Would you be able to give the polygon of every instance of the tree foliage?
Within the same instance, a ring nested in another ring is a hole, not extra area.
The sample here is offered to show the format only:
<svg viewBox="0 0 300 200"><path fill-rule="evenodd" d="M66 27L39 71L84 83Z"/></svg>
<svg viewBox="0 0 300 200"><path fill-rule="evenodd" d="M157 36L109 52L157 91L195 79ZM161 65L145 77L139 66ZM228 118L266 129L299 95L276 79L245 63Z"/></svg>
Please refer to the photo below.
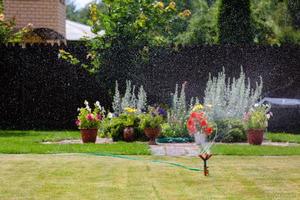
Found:
<svg viewBox="0 0 300 200"><path fill-rule="evenodd" d="M126 49L127 52L134 51L144 60L147 56L149 49L154 46L166 46L173 43L178 30L176 26L179 22L184 20L192 14L189 10L185 10L181 11L177 9L175 1L171 1L167 4L151 0L141 0L137 1L133 0L103 0L103 6L101 10L95 3L90 6L90 17L92 28L92 32L98 35L94 38L85 42L89 52L88 57L90 60L91 65L82 64L84 67L91 72L97 71L103 63L107 63L105 59L109 59L111 62L111 54L115 54L120 49ZM104 35L98 33L102 30L106 31ZM127 60L133 60L127 54L126 56Z"/></svg>
<svg viewBox="0 0 300 200"><path fill-rule="evenodd" d="M217 21L220 0L208 3L206 0L200 0L198 1L192 1L192 11L193 15L189 21L186 31L179 34L176 39L176 42L180 44L214 44L218 42L218 19Z"/></svg>
<svg viewBox="0 0 300 200"><path fill-rule="evenodd" d="M267 0L263 1L257 0L252 0L251 4L253 26L254 32L254 41L259 44L268 44L275 45L273 44L294 43L300 43L300 31L293 27L293 19L289 10L288 5L288 1L274 0Z"/></svg>
<svg viewBox="0 0 300 200"><path fill-rule="evenodd" d="M251 25L251 19L250 0L222 0L220 6L219 19L219 43L251 43L253 40Z"/></svg>
<svg viewBox="0 0 300 200"><path fill-rule="evenodd" d="M298 0L288 0L288 7L290 15L291 15L293 27L297 29L300 29L300 1Z"/></svg>
<svg viewBox="0 0 300 200"><path fill-rule="evenodd" d="M89 25L91 25L90 14L90 8L89 10L90 4L88 4L84 7L79 9L77 9L75 4L73 0L69 0L68 2L67 0L66 13L67 19L84 24ZM102 3L97 1L94 1L94 4L96 4L99 10L100 9L102 8Z"/></svg>

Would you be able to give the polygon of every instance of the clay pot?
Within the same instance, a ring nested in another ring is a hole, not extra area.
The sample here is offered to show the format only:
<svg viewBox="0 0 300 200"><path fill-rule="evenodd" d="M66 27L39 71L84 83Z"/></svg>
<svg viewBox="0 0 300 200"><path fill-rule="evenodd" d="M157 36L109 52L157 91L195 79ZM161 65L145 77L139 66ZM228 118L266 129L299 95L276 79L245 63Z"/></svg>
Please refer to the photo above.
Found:
<svg viewBox="0 0 300 200"><path fill-rule="evenodd" d="M94 143L96 142L98 129L80 129L81 136L83 144L84 143Z"/></svg>
<svg viewBox="0 0 300 200"><path fill-rule="evenodd" d="M247 139L249 144L257 145L261 145L263 141L264 130L262 129L250 129L248 130L247 131Z"/></svg>
<svg viewBox="0 0 300 200"><path fill-rule="evenodd" d="M159 128L145 128L144 131L145 135L149 138L149 145L157 145L155 140L159 135L161 131L161 129Z"/></svg>
<svg viewBox="0 0 300 200"><path fill-rule="evenodd" d="M134 128L132 127L125 127L125 129L123 131L123 137L126 142L130 142L134 141Z"/></svg>

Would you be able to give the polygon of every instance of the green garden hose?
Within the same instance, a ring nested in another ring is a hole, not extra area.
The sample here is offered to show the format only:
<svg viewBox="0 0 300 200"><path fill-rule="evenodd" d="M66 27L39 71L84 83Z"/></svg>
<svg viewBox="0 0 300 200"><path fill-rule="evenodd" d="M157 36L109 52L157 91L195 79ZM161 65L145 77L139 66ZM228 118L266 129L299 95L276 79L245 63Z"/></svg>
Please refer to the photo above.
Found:
<svg viewBox="0 0 300 200"><path fill-rule="evenodd" d="M186 169L192 171L204 171L198 168L193 168L177 163L171 162L160 160L148 160L140 158L127 156L123 155L119 155L104 153L87 153L87 155L91 155L98 156L107 157L118 158L130 160L131 160L148 161L154 163L160 163L174 166Z"/></svg>

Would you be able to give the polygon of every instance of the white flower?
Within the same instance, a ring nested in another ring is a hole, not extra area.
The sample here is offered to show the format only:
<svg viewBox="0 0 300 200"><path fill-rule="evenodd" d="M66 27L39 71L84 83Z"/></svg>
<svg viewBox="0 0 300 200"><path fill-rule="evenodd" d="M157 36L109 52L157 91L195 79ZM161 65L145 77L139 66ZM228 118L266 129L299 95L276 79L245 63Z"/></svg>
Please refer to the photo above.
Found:
<svg viewBox="0 0 300 200"><path fill-rule="evenodd" d="M95 106L99 108L101 110L100 102L98 101L96 101Z"/></svg>
<svg viewBox="0 0 300 200"><path fill-rule="evenodd" d="M266 114L267 119L270 119L270 114Z"/></svg>
<svg viewBox="0 0 300 200"><path fill-rule="evenodd" d="M80 108L77 108L77 111L80 111Z"/></svg>
<svg viewBox="0 0 300 200"><path fill-rule="evenodd" d="M254 103L254 107L258 107L259 105L257 102L255 105Z"/></svg>
<svg viewBox="0 0 300 200"><path fill-rule="evenodd" d="M109 112L107 116L109 119L113 118L113 113Z"/></svg>
<svg viewBox="0 0 300 200"><path fill-rule="evenodd" d="M90 112L91 112L91 108L89 106L88 102L86 101L83 103L86 105L85 109L89 111Z"/></svg>

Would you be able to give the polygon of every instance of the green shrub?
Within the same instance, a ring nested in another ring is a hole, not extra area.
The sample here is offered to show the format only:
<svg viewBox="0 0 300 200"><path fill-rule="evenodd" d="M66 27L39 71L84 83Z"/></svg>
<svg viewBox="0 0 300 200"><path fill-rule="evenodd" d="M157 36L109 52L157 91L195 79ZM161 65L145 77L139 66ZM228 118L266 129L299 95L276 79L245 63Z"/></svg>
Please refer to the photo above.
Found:
<svg viewBox="0 0 300 200"><path fill-rule="evenodd" d="M103 121L101 127L101 136L104 137L111 137L115 141L123 140L123 131L126 126L132 126L134 129L135 135L137 140L145 140L146 138L143 132L139 127L140 121L138 115L132 114L122 114L118 117L112 118L113 119L108 119L108 118Z"/></svg>
<svg viewBox="0 0 300 200"><path fill-rule="evenodd" d="M141 130L144 130L146 128L160 128L162 123L164 122L162 121L164 121L162 116L158 115L154 116L150 114L142 114L144 115L140 115L140 126L139 126Z"/></svg>
<svg viewBox="0 0 300 200"><path fill-rule="evenodd" d="M224 120L220 120L216 121L216 128L218 136L217 135L216 141L219 142L224 142L228 143L235 142L243 142L247 141L246 131L245 130L242 121L239 119L226 119ZM215 131L212 136L213 138L216 133Z"/></svg>
<svg viewBox="0 0 300 200"><path fill-rule="evenodd" d="M182 127L181 124L173 124L165 123L161 125L162 129L162 131L161 136L166 137L189 137L189 134L185 124L184 123Z"/></svg>

